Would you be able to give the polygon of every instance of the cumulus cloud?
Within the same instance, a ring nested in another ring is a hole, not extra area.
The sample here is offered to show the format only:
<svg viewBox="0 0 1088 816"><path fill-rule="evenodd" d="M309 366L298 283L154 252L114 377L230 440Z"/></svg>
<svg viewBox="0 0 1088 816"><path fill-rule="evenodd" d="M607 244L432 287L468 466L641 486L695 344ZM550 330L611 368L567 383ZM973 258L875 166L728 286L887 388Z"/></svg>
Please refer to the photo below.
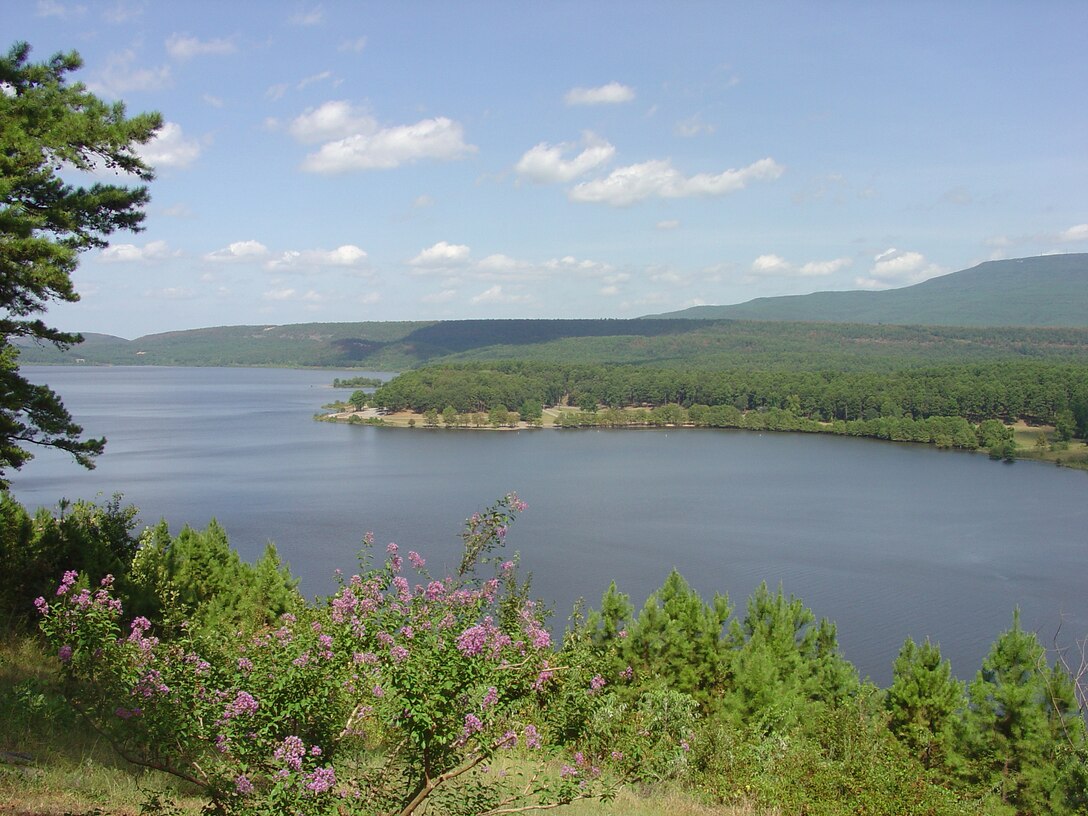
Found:
<svg viewBox="0 0 1088 816"><path fill-rule="evenodd" d="M1059 235L1059 239L1063 241L1070 242L1083 241L1088 240L1088 223L1073 226L1065 230Z"/></svg>
<svg viewBox="0 0 1088 816"><path fill-rule="evenodd" d="M669 160L655 160L618 168L606 177L578 184L569 193L572 201L608 204L614 206L627 206L649 198L676 198L720 196L741 190L754 181L778 179L784 171L784 167L770 158L765 158L739 169L730 169L718 174L700 174L685 176L673 167Z"/></svg>
<svg viewBox="0 0 1088 816"><path fill-rule="evenodd" d="M495 285L471 298L471 302L475 304L480 303L522 303L527 302L532 299L527 295L523 295L508 293L504 291L501 285Z"/></svg>
<svg viewBox="0 0 1088 816"><path fill-rule="evenodd" d="M233 41L221 38L205 40L183 34L175 33L168 38L165 44L167 52L172 58L179 60L186 60L205 55L225 55L233 53L237 50Z"/></svg>
<svg viewBox="0 0 1088 816"><path fill-rule="evenodd" d="M158 261L177 256L177 252L172 252L166 242L161 240L149 242L143 246L125 243L111 245L103 249L100 254L100 260L107 262L135 262Z"/></svg>
<svg viewBox="0 0 1088 816"><path fill-rule="evenodd" d="M575 87L568 91L564 98L566 105L583 105L614 104L632 101L635 97L634 89L614 81L605 85L591 88Z"/></svg>
<svg viewBox="0 0 1088 816"><path fill-rule="evenodd" d="M341 139L355 134L376 132L379 128L376 121L365 108L354 106L343 100L329 101L316 108L309 109L294 119L289 126L289 131L294 138L303 143L315 143Z"/></svg>
<svg viewBox="0 0 1088 816"><path fill-rule="evenodd" d="M135 66L137 55L133 49L110 54L101 70L87 84L89 91L112 97L119 97L129 93L159 90L170 84L172 78L170 67L166 65L155 68L147 68Z"/></svg>
<svg viewBox="0 0 1088 816"><path fill-rule="evenodd" d="M186 138L180 125L173 122L166 122L154 138L148 143L138 148L138 153L143 160L154 167L185 167L197 159L202 151L200 140Z"/></svg>
<svg viewBox="0 0 1088 816"><path fill-rule="evenodd" d="M766 254L757 257L750 267L753 274L764 276L809 277L830 275L852 264L852 259L844 257L825 261L810 261L798 266L775 254Z"/></svg>
<svg viewBox="0 0 1088 816"><path fill-rule="evenodd" d="M475 152L477 148L465 142L462 125L445 117L425 119L413 124L379 128L371 117L362 116L348 104L340 103L343 107L330 108L329 103L316 111L308 112L291 124L292 133L302 141L320 141L328 137L317 134L328 133L348 134L324 143L317 152L308 154L301 167L308 172L334 174L357 170L388 169L423 159L456 160Z"/></svg>
<svg viewBox="0 0 1088 816"><path fill-rule="evenodd" d="M352 268L356 269L366 266L368 258L367 253L357 246L348 243L332 250L307 250L303 251L291 250L285 251L278 258L267 261L266 266L270 270L313 269L329 267Z"/></svg>
<svg viewBox="0 0 1088 816"><path fill-rule="evenodd" d="M439 267L461 264L468 260L470 252L470 247L463 245L451 244L445 241L440 241L430 247L423 250L417 255L408 261L409 265Z"/></svg>
<svg viewBox="0 0 1088 816"><path fill-rule="evenodd" d="M231 243L225 248L214 251L203 256L204 260L214 262L234 262L257 261L265 258L270 253L266 246L255 240L247 240Z"/></svg>
<svg viewBox="0 0 1088 816"><path fill-rule="evenodd" d="M894 248L890 248L875 256L873 265L868 275L855 278L855 285L865 289L882 289L913 284L940 275L945 274L946 270L936 264L929 262L921 253L914 251L900 251Z"/></svg>
<svg viewBox="0 0 1088 816"><path fill-rule="evenodd" d="M615 153L615 147L588 131L583 137L584 149L570 160L563 157L577 148L578 144L567 142L554 145L542 142L527 151L518 162L515 168L519 175L532 181L543 183L568 182L609 161Z"/></svg>

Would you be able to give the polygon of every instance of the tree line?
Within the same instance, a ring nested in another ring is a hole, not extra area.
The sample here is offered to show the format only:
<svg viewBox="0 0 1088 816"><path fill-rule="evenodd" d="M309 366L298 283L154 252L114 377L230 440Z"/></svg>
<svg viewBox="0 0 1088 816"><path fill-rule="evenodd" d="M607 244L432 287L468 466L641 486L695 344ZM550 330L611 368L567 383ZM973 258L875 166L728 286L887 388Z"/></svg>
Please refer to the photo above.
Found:
<svg viewBox="0 0 1088 816"><path fill-rule="evenodd" d="M883 373L867 371L794 371L746 369L711 370L617 365L566 365L517 361L512 362L435 365L403 373L381 386L368 401L383 410L443 411L449 406L459 413L486 412L499 405L515 408L527 403L577 406L588 412L637 406L658 408L675 403L698 425L709 415L708 425L742 427L731 412L785 412L791 416L789 430L810 430L804 423L865 422L877 425L851 425L847 432L906 439L918 432L915 423L937 417L960 418L975 424L989 419L1054 424L1068 437L1088 435L1088 366L1024 361L897 370Z"/></svg>

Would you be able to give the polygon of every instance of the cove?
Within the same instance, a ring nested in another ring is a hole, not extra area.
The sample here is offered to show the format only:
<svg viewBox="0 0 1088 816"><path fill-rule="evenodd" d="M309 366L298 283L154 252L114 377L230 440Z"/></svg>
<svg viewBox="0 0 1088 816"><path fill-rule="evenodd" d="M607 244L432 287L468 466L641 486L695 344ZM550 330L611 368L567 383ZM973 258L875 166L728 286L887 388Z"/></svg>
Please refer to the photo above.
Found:
<svg viewBox="0 0 1088 816"><path fill-rule="evenodd" d="M1047 645L1061 621L1066 637L1088 634L1088 501L1088 474L1035 463L1004 465L977 454L850 438L700 429L523 431L514 433L387 429L313 422L322 404L347 394L328 387L334 378L367 372L258 369L25 367L29 379L54 386L86 433L110 438L96 470L85 472L64 456L47 450L11 478L15 497L31 507L119 492L139 508L145 525L166 517L173 531L218 518L245 559L256 558L267 540L274 540L308 595L332 592L334 569L351 570L364 532L425 554L434 573L457 563L461 523L470 514L512 489L530 504L509 535L538 596L553 604L560 629L577 597L594 606L612 579L639 606L675 566L704 597L727 591L738 612L759 581L782 587L837 624L842 651L861 671L886 686L893 660L906 636L936 640L960 677L973 677L992 641L1009 625L1014 607Z"/></svg>

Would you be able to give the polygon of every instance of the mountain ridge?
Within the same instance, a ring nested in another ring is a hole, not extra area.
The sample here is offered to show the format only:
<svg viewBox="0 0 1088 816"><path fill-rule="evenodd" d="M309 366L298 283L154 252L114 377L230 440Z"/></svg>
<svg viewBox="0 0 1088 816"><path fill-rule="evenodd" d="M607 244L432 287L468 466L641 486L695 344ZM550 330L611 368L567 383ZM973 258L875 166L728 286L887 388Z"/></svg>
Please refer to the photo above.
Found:
<svg viewBox="0 0 1088 816"><path fill-rule="evenodd" d="M723 319L909 325L970 326L1026 326L1049 327L1088 326L1088 253L1072 253L983 262L973 267L923 281L907 287L877 291L853 290L816 292L811 294L758 298L736 305L700 306L645 317L660 319Z"/></svg>

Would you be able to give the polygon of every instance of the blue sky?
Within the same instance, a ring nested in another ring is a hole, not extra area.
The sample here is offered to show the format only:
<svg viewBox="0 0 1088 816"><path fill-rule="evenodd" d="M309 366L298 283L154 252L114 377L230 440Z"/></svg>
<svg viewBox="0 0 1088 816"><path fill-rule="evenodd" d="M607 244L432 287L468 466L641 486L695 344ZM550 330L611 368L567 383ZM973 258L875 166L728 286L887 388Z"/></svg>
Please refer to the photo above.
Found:
<svg viewBox="0 0 1088 816"><path fill-rule="evenodd" d="M116 235L109 250L85 254L75 277L81 303L53 307L48 319L60 328L125 336L213 325L332 321L535 317L625 317L816 290L899 287L997 258L1088 250L1088 2L727 3L723 2L183 2L8 0L0 13L10 42L25 38L38 60L75 48L86 60L77 77L106 99L123 99L131 112L159 110L168 124L145 155L158 168L144 233Z"/></svg>

